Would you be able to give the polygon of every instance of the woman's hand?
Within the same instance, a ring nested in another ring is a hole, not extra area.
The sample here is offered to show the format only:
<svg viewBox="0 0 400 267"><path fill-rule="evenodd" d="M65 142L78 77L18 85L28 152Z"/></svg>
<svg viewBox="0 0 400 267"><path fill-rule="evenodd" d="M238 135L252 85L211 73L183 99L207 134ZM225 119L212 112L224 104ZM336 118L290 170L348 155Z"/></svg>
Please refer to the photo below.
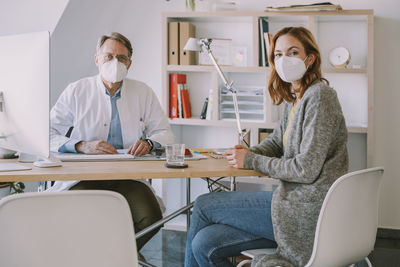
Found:
<svg viewBox="0 0 400 267"><path fill-rule="evenodd" d="M249 151L248 149L240 145L236 145L234 148L228 149L225 153L227 159L230 166L237 168L244 168L244 160L246 155Z"/></svg>

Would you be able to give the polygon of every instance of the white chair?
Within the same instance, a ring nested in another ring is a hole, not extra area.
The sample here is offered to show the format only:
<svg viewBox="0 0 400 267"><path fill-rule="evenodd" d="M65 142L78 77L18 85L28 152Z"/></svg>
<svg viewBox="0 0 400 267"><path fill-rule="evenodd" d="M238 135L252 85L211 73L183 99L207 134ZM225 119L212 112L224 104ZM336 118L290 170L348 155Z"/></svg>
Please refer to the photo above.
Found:
<svg viewBox="0 0 400 267"><path fill-rule="evenodd" d="M75 191L32 193L18 194L3 198L0 202L0 266L26 267L111 267L138 267L136 242L132 219L129 207L124 197L116 192L91 190L89 191Z"/></svg>
<svg viewBox="0 0 400 267"><path fill-rule="evenodd" d="M378 195L380 184L384 169L380 167L357 171L344 175L335 181L330 188L324 200L319 216L316 229L312 254L309 261L304 267L328 267L349 266L363 259L367 262L368 266L372 266L367 257L374 247L377 232L378 214ZM275 249L258 249L254 250L243 251L242 254L253 258L257 255L274 253ZM241 262L237 267L243 266L245 264L251 262L251 260L246 260Z"/></svg>

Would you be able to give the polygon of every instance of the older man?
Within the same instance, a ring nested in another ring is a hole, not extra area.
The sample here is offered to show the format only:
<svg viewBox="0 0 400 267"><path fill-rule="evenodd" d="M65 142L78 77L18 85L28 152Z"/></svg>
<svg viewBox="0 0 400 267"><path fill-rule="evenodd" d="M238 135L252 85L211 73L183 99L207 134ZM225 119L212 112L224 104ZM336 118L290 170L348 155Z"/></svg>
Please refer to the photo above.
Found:
<svg viewBox="0 0 400 267"><path fill-rule="evenodd" d="M167 143L173 142L174 138L166 117L152 89L143 83L135 80L125 79L132 62L132 47L130 42L124 35L114 32L100 38L98 42L95 62L99 70L99 75L82 79L70 84L64 91L51 111L51 150L57 152L66 152L96 154L117 153L117 149L128 148L128 153L136 155L143 155ZM116 181L58 181L49 189L50 191L95 189L116 191L122 194L127 200L131 209L134 223L135 231L140 231L162 217L160 206L151 188L142 182L130 180ZM137 243L139 249L157 232L153 231L139 239Z"/></svg>

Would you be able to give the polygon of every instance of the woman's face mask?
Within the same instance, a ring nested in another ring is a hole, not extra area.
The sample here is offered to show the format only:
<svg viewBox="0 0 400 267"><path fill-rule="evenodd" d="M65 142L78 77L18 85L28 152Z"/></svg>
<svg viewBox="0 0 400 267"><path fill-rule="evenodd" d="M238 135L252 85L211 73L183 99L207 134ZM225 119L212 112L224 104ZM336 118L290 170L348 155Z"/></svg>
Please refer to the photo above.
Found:
<svg viewBox="0 0 400 267"><path fill-rule="evenodd" d="M128 70L125 64L124 64L120 62L115 58L113 60L105 62L100 66L100 72L101 76L105 81L113 83L121 82L127 75Z"/></svg>
<svg viewBox="0 0 400 267"><path fill-rule="evenodd" d="M305 73L307 69L304 62L307 58L307 57L303 60L297 57L293 57L285 56L284 55L275 60L275 67L278 74L281 79L286 82L293 82L301 79Z"/></svg>

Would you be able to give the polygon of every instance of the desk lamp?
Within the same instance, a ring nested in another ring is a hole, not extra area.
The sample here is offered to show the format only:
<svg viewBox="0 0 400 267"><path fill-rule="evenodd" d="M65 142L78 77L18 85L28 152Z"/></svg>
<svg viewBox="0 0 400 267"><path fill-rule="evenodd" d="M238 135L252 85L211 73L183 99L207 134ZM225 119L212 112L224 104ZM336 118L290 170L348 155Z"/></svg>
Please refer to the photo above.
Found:
<svg viewBox="0 0 400 267"><path fill-rule="evenodd" d="M201 39L193 38L189 38L183 50L193 51L200 52L204 52L208 54L211 60L222 80L226 88L231 92L233 99L234 108L237 125L240 142L245 144L249 148L249 144L243 138L247 135L247 132L241 128L239 109L238 108L237 93L233 86L233 82L229 82L226 78L216 60L211 50L210 46L212 42L212 39L206 38Z"/></svg>

